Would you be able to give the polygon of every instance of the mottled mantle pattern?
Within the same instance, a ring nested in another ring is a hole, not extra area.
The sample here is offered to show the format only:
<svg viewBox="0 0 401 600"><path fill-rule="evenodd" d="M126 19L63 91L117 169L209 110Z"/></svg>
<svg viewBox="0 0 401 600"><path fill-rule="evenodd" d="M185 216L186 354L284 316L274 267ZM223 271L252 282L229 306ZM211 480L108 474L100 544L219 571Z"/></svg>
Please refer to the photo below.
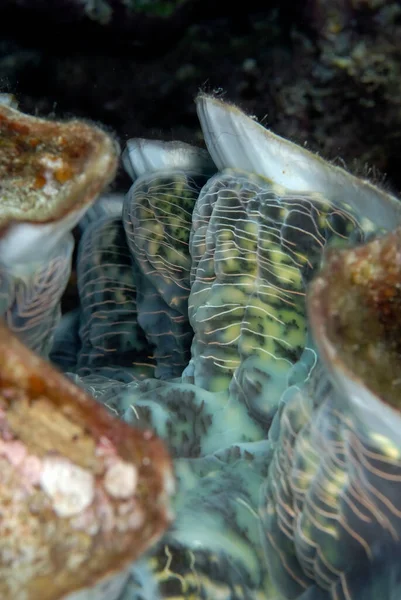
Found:
<svg viewBox="0 0 401 600"><path fill-rule="evenodd" d="M178 487L174 503L176 518L159 545L132 567L121 597L125 600L156 599L292 600L391 599L399 596L400 511L401 449L397 366L399 362L398 329L399 318L400 230L401 208L398 199L271 133L236 108L204 94L197 99L197 109L209 153L177 142L161 143L140 139L129 141L122 160L134 183L125 198L103 196L80 223L82 235L78 251L79 310L62 318L49 357L113 413L142 428L155 430L166 442L174 459ZM3 267L5 304L15 275ZM24 323L28 332L35 322L27 312ZM45 333L51 321L40 321Z"/></svg>

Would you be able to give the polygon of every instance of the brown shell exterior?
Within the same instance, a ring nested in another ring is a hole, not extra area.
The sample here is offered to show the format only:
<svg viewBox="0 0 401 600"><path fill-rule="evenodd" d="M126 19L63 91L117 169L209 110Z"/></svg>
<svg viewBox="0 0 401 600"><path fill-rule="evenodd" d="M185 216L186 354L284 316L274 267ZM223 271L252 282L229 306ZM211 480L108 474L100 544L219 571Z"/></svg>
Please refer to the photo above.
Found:
<svg viewBox="0 0 401 600"><path fill-rule="evenodd" d="M4 230L13 221L22 222L45 223L56 221L74 210L80 209L94 198L114 177L117 168L118 148L114 139L96 126L76 120L68 122L59 122L37 118L5 105L0 105L0 229Z"/></svg>
<svg viewBox="0 0 401 600"><path fill-rule="evenodd" d="M52 600L95 583L107 575L121 570L141 555L162 533L170 522L169 497L173 487L172 467L169 456L162 442L149 431L139 431L116 419L90 397L48 364L25 348L4 325L0 325L0 598L28 600ZM136 477L126 479L125 473ZM58 481L63 472L68 474Z"/></svg>
<svg viewBox="0 0 401 600"><path fill-rule="evenodd" d="M329 256L320 274L311 285L308 296L308 311L315 339L323 355L327 360L327 364L347 371L349 376L356 378L385 402L400 411L401 385L400 371L401 347L401 228L393 232L362 246L342 251L333 251Z"/></svg>

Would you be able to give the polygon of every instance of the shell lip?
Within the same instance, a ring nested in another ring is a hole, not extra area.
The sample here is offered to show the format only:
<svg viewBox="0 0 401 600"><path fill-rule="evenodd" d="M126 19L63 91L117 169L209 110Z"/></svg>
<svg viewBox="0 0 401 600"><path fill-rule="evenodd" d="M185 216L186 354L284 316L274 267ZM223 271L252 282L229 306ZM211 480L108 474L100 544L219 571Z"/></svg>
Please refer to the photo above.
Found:
<svg viewBox="0 0 401 600"><path fill-rule="evenodd" d="M362 213L366 219L388 231L392 231L395 224L401 224L401 205L397 198L372 184L367 180L359 179L345 170L328 162L305 148L275 134L234 105L229 104L218 98L202 93L196 99L197 112L208 150L220 171L226 168L238 168L261 175L288 190L300 193L309 192L321 194L335 206L344 206L344 197L352 209Z"/></svg>
<svg viewBox="0 0 401 600"><path fill-rule="evenodd" d="M197 147L181 141L165 141L142 138L133 138L128 140L122 155L123 166L134 182L139 177L152 173L167 172L174 170L178 170L201 175L212 176L216 171L216 167L208 153L204 148Z"/></svg>
<svg viewBox="0 0 401 600"><path fill-rule="evenodd" d="M172 463L165 444L149 430L141 431L114 417L103 407L54 368L25 347L11 331L0 322L0 417L2 428L0 439L2 458L9 465L7 473L12 472L9 493L18 505L22 516L15 526L15 532L24 531L23 539L15 542L18 547L25 544L48 544L50 557L61 547L60 538L71 535L76 547L82 536L74 537L76 531L83 531L93 544L83 563L77 567L67 562L55 572L53 564L40 565L40 573L26 569L23 575L18 571L20 589L27 589L29 598L40 597L46 600L93 585L105 575L124 569L156 541L171 522L170 498L174 492ZM31 530L23 519L30 510L30 492L20 493L21 485L26 486L28 481L41 501L38 505L40 526L52 534L44 536L35 529ZM22 460L12 456L10 446L17 447L30 459L28 472L18 470ZM9 589L9 580L15 581L15 569L7 563L0 589ZM0 495L0 505L5 507L4 486Z"/></svg>
<svg viewBox="0 0 401 600"><path fill-rule="evenodd" d="M356 396L358 387L364 399L373 404L380 403L386 413L382 418L388 421L390 412L399 421L401 404L401 380L397 375L397 368L401 361L401 346L397 341L401 328L401 228L362 246L346 250L333 250L328 253L327 260L320 273L310 285L307 296L307 311L314 340L335 384L347 396L353 396L352 389L356 395L350 398L352 405L360 403Z"/></svg>
<svg viewBox="0 0 401 600"><path fill-rule="evenodd" d="M115 139L96 125L77 120L58 122L27 115L5 104L0 104L0 130L3 142L0 148L1 164L0 172L2 183L0 190L4 196L9 197L9 209L4 208L0 213L0 237L18 223L28 223L34 225L53 223L91 203L98 194L114 177L117 169L119 148ZM25 189L32 190L35 199L26 207Z"/></svg>

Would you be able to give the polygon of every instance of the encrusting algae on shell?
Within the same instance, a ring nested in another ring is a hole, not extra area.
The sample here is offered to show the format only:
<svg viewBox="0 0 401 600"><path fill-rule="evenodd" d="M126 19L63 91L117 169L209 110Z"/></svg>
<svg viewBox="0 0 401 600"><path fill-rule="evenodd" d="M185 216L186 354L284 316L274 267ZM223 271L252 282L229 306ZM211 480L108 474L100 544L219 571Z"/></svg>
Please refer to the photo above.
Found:
<svg viewBox="0 0 401 600"><path fill-rule="evenodd" d="M2 209L0 215L0 227L5 228L13 221L23 222L50 223L91 203L97 195L114 177L117 165L117 149L115 141L98 127L76 120L61 122L37 118L23 113L10 106L0 103L0 189Z"/></svg>
<svg viewBox="0 0 401 600"><path fill-rule="evenodd" d="M0 513L0 597L31 600L61 598L74 591L93 586L104 577L121 571L157 540L171 520L169 498L174 488L171 463L163 443L148 430L138 431L111 416L105 409L51 366L25 348L7 328L0 324Z"/></svg>

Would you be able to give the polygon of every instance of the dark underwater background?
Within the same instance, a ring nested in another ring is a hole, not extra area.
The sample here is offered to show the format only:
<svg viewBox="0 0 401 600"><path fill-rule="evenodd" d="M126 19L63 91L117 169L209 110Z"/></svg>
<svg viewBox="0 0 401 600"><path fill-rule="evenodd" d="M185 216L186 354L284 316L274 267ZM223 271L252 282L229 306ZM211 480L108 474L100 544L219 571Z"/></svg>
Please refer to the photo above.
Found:
<svg viewBox="0 0 401 600"><path fill-rule="evenodd" d="M67 117L74 115L100 122L115 132L122 142L137 136L201 143L201 134L193 100L199 90L218 93L256 117L275 132L311 149L359 174L366 173L382 182L383 176L396 193L401 187L401 3L388 0L282 0L235 2L201 0L0 0L0 91L17 94L21 110L43 116ZM128 182L121 171L115 185L125 190Z"/></svg>

